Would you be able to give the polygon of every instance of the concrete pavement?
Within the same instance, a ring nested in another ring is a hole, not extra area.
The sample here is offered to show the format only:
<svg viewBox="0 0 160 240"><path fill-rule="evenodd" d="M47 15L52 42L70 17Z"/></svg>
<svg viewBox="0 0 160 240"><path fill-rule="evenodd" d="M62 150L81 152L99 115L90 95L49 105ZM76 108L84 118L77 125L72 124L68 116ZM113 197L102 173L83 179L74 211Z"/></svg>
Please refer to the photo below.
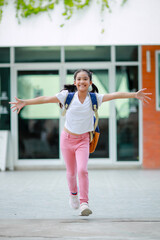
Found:
<svg viewBox="0 0 160 240"><path fill-rule="evenodd" d="M79 211L70 209L68 203L68 187L66 181L66 176L65 171L28 171L0 172L0 240L23 240L66 239L64 240L74 239L83 240L87 239L100 240L106 239L123 240L160 240L160 170L125 170L89 170L90 188L90 204L93 214L88 217L80 217L78 214Z"/></svg>

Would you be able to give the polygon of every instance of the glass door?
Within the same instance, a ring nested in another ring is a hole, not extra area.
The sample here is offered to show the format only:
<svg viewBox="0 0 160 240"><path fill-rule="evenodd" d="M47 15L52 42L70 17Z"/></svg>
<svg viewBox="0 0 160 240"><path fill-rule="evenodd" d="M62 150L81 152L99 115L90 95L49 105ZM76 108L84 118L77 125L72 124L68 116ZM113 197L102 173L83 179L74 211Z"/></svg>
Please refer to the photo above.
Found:
<svg viewBox="0 0 160 240"><path fill-rule="evenodd" d="M94 159L97 158L105 159L105 160L110 158L110 148L109 139L110 131L111 129L109 127L110 123L110 104L108 103L103 103L99 109L98 111L99 117L99 118L100 138L95 152L90 155L90 158ZM109 69L100 69L90 68L90 70L93 74L93 82L97 87L100 93L102 94L109 93ZM66 83L69 84L73 84L74 81L73 76L74 72L79 68L75 69L67 69L66 72Z"/></svg>
<svg viewBox="0 0 160 240"><path fill-rule="evenodd" d="M57 104L42 104L40 105L32 105L24 107L20 112L18 116L18 159L22 160L27 159L27 160L34 159L34 160L39 159L59 159L60 155L59 150L59 108ZM18 98L26 99L30 98L34 98L40 96L52 96L56 94L60 90L59 85L60 80L59 77L59 71L55 70L50 71L48 70L31 70L33 71L25 70L17 70L17 94Z"/></svg>
<svg viewBox="0 0 160 240"><path fill-rule="evenodd" d="M116 112L117 134L116 132L117 140L117 161L125 162L128 161L136 161L134 162L139 161L139 122L138 124L139 118L139 103L137 99L129 98L131 99L119 99L115 101ZM123 92L133 92L138 91L138 67L136 66L117 66L116 69L116 91Z"/></svg>

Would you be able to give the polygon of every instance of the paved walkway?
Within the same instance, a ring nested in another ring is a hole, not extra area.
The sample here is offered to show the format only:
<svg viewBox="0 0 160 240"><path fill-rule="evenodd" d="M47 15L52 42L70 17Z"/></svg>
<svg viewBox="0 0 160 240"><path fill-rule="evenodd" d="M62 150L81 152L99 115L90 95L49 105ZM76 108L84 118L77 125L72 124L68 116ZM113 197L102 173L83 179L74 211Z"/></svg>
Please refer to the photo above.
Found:
<svg viewBox="0 0 160 240"><path fill-rule="evenodd" d="M68 205L68 187L66 181L65 171L28 171L0 172L0 240L42 240L46 239L69 240L92 240L113 240L160 240L160 170L154 170L89 170L90 188L90 204L93 214L88 217L80 217L77 210L70 209Z"/></svg>

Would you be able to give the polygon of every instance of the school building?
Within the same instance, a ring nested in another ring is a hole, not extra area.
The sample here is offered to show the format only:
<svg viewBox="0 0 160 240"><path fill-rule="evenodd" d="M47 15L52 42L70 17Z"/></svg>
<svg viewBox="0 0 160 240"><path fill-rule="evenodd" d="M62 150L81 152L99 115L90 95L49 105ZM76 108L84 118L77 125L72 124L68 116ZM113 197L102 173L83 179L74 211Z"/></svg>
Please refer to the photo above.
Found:
<svg viewBox="0 0 160 240"><path fill-rule="evenodd" d="M116 91L134 92L142 88L147 88L147 92L152 92L152 99L148 105L144 105L136 99L122 99L103 103L99 109L99 115L100 139L96 151L90 155L89 167L94 168L122 167L134 167L148 169L160 169L160 35L157 24L160 19L158 8L160 4L158 0L152 6L149 0L147 5L145 0L128 1L122 8L118 5L113 6L113 12L108 14L102 23L97 21L99 14L95 5L86 13L80 13L80 17L74 16L62 29L54 22L50 21L46 15L38 16L23 20L20 25L15 18L12 4L3 16L0 28L0 133L5 130L9 131L10 147L8 151L12 162L12 166L16 169L38 167L64 168L64 163L60 148L60 134L63 128L65 119L61 115L61 110L57 104L34 105L23 108L19 115L10 110L9 101L14 101L15 96L25 99L43 95L50 96L54 95L62 89L64 84L73 82L73 73L80 68L90 69L93 73L93 82L98 88L100 93L108 93ZM105 28L104 34L100 33L101 28ZM58 17L58 22L62 22L62 17ZM145 5L145 11L141 11ZM10 20L11 26L7 25Z"/></svg>

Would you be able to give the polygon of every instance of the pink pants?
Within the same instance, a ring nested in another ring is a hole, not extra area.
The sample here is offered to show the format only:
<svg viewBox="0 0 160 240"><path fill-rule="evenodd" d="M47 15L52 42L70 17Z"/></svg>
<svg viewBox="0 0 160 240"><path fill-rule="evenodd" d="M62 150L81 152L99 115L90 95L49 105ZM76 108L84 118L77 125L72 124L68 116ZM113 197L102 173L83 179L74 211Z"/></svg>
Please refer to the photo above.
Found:
<svg viewBox="0 0 160 240"><path fill-rule="evenodd" d="M83 202L88 202L88 192L89 184L88 175L88 171L87 167L89 155L89 133L85 133L77 136L75 135L70 134L64 131L63 131L61 135L61 140L60 144L66 167L67 173L67 178L69 189L71 193L74 193L78 192L77 183L77 174L78 172L79 190L80 204Z"/></svg>

